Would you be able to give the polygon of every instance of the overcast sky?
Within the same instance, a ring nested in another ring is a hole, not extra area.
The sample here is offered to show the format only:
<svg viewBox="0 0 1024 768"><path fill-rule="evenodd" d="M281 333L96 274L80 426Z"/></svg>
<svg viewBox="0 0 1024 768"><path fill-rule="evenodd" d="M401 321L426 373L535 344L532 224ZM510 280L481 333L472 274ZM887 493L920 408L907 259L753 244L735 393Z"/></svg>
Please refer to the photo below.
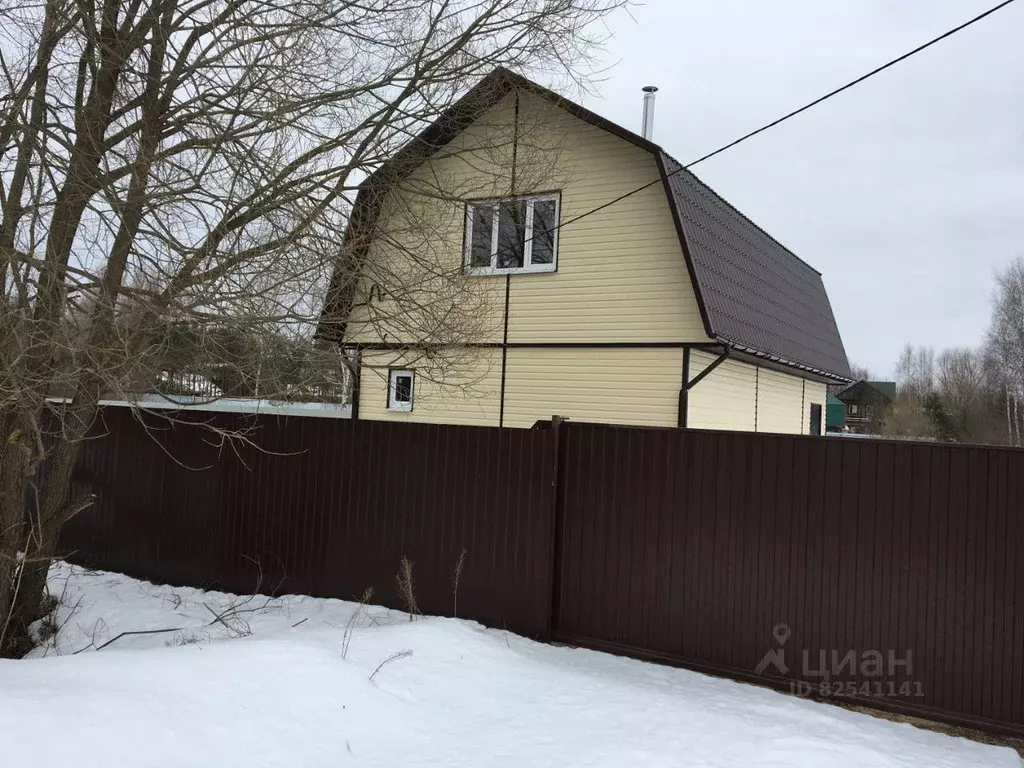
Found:
<svg viewBox="0 0 1024 768"><path fill-rule="evenodd" d="M987 328L994 272L1024 251L1024 2L1019 2L844 94L694 169L696 173L757 223L823 273L849 358L887 377L903 344L977 345ZM639 133L642 85L659 85L654 139L680 160L686 163L903 53L996 4L994 0L653 0L611 20L603 79L582 102L591 109Z"/></svg>

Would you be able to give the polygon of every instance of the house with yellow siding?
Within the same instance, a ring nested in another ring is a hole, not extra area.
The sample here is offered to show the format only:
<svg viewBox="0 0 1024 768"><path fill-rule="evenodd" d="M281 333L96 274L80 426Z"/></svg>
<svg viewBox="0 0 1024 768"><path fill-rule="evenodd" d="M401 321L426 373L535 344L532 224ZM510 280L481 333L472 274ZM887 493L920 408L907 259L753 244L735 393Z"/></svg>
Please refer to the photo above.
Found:
<svg viewBox="0 0 1024 768"><path fill-rule="evenodd" d="M556 415L582 422L792 433L822 433L828 384L850 381L849 365L820 273L768 235L654 143L514 73L497 69L361 185L318 332L342 346L358 368L352 414L357 419L526 427Z"/></svg>

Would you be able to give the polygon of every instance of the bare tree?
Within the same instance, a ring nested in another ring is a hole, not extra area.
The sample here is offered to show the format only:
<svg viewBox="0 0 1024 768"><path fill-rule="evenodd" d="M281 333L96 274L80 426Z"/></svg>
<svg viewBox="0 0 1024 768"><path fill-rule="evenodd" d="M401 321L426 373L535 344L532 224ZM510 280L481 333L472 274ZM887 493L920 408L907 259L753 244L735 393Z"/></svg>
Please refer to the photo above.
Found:
<svg viewBox="0 0 1024 768"><path fill-rule="evenodd" d="M46 0L0 5L0 442L0 656L22 651L62 525L89 500L69 498L70 479L80 443L97 418L99 397L108 393L128 398L153 385L174 365L220 373L233 364L243 380L279 340L308 345L330 272L360 275L351 246L339 247L357 184L481 76L496 66L545 71L579 81L595 39L587 30L620 0ZM382 294L424 304L419 313L393 312L393 318L415 317L419 334L449 339L477 309L468 291L424 255L417 271L376 275ZM251 354L232 358L225 345L241 336ZM433 303L422 302L424 280L430 283Z"/></svg>
<svg viewBox="0 0 1024 768"><path fill-rule="evenodd" d="M851 363L851 377L856 381L865 380L863 381L871 380L873 377L871 372L867 366L860 365L855 363Z"/></svg>
<svg viewBox="0 0 1024 768"><path fill-rule="evenodd" d="M899 394L903 395L920 398L933 391L935 386L935 353L933 348L923 345L918 347L908 344L902 352L896 366L895 371Z"/></svg>
<svg viewBox="0 0 1024 768"><path fill-rule="evenodd" d="M989 439L989 395L984 356L982 352L968 348L954 348L945 350L937 358L937 393L956 439L960 441L983 441Z"/></svg>
<svg viewBox="0 0 1024 768"><path fill-rule="evenodd" d="M885 408L884 417L873 430L877 433L889 437L912 438L934 438L936 434L933 422L924 406L923 398L913 395L898 393L896 398Z"/></svg>
<svg viewBox="0 0 1024 768"><path fill-rule="evenodd" d="M929 348L907 346L898 365L899 389L895 401L885 410L883 419L878 428L880 434L905 437L926 437L945 441L996 444L1006 443L1005 428L1001 428L1000 410L1004 402L1005 387L990 350L961 347L945 349L937 355Z"/></svg>
<svg viewBox="0 0 1024 768"><path fill-rule="evenodd" d="M996 276L996 287L992 301L992 316L986 340L986 351L1003 391L1005 410L1005 432L1009 445L1022 445L1022 422L1024 411L1020 406L1020 400L1024 391L1024 259L1018 257Z"/></svg>
<svg viewBox="0 0 1024 768"><path fill-rule="evenodd" d="M854 382L872 380L873 376L867 367L856 363L850 363L851 377ZM843 383L837 384L829 384L827 388L828 394L835 395L848 387L850 385Z"/></svg>

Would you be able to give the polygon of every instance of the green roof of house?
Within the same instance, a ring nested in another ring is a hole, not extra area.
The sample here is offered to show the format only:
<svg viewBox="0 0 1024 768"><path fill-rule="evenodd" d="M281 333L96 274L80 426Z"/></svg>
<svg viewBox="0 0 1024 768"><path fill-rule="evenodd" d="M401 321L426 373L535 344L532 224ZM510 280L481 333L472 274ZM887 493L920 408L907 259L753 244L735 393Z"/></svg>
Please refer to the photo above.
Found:
<svg viewBox="0 0 1024 768"><path fill-rule="evenodd" d="M866 383L883 394L891 400L896 398L896 382L892 381L867 381Z"/></svg>
<svg viewBox="0 0 1024 768"><path fill-rule="evenodd" d="M836 393L836 397L844 403L855 402L862 402L869 403L877 399L879 395L888 403L895 399L897 387L894 381L874 381L860 380L851 384L844 389Z"/></svg>

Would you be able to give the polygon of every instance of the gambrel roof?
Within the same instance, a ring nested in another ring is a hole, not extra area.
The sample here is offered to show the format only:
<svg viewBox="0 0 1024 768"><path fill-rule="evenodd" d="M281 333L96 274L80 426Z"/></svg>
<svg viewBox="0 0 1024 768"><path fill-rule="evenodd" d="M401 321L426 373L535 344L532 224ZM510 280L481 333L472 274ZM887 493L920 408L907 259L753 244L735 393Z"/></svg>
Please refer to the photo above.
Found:
<svg viewBox="0 0 1024 768"><path fill-rule="evenodd" d="M681 231L680 235L693 278L695 291L702 306L709 334L751 351L848 379L850 374L849 364L820 273L779 243L670 156L661 151L661 168Z"/></svg>
<svg viewBox="0 0 1024 768"><path fill-rule="evenodd" d="M656 159L706 331L708 336L740 352L834 379L850 381L850 368L821 274L761 229L656 144L515 73L499 68L492 72L365 181L359 191L346 241L360 225L372 225L383 198L381 191L418 166L516 88L528 91L555 103L573 115L651 153ZM342 315L345 302L342 289L332 283L322 321ZM340 340L343 319L331 334L321 327L321 335Z"/></svg>

